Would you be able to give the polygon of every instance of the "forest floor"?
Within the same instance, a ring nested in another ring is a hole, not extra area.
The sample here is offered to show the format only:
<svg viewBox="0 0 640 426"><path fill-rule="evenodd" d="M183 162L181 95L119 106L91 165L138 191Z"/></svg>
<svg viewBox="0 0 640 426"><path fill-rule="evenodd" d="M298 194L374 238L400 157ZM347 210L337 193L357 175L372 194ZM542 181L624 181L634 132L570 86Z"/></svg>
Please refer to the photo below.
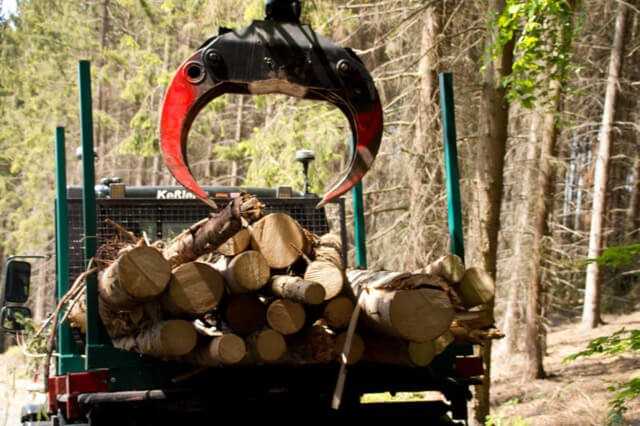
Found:
<svg viewBox="0 0 640 426"><path fill-rule="evenodd" d="M608 387L626 381L640 374L640 356L628 354L612 357L600 357L582 358L569 363L562 362L567 356L584 350L589 341L598 337L609 335L623 328L629 329L640 328L640 311L632 314L621 316L605 316L606 325L589 332L582 330L579 324L567 324L550 328L548 335L547 352L544 362L547 378L543 380L530 380L522 378L521 373L524 366L524 359L516 357L497 357L494 362L494 379L492 387L492 410L495 424L501 426L546 425L595 425L599 426L607 424L608 401L613 396ZM628 425L640 425L640 401L630 402L625 418Z"/></svg>

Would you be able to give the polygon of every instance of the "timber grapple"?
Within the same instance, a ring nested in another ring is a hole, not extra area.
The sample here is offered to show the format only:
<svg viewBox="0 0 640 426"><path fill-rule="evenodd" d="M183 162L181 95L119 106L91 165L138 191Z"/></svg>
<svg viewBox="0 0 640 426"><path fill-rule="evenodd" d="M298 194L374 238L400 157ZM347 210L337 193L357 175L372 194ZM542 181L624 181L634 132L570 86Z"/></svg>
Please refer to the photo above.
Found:
<svg viewBox="0 0 640 426"><path fill-rule="evenodd" d="M191 173L186 155L189 131L199 112L212 100L225 94L257 95L268 94L283 94L304 99L329 102L341 110L348 119L352 135L352 149L348 168L323 197L319 204L321 206L344 194L361 180L371 166L378 152L383 130L383 114L380 99L372 78L362 62L351 49L341 47L314 32L310 27L299 22L300 2L291 0L267 0L267 15L265 21L255 21L242 30L220 29L219 34L208 40L179 66L166 92L161 112L160 143L164 162L178 182L200 199L213 207L213 203Z"/></svg>

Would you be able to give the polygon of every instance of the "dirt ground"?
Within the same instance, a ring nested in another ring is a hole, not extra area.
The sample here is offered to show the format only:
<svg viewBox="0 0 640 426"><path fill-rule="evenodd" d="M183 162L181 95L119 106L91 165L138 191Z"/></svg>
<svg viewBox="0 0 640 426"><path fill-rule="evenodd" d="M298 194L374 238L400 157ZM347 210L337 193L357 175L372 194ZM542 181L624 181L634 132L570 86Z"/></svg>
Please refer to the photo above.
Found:
<svg viewBox="0 0 640 426"><path fill-rule="evenodd" d="M640 312L629 315L604 317L606 325L589 332L582 331L579 324L566 325L551 329L548 335L547 357L543 360L548 379L532 381L523 379L519 376L524 360L516 357L494 360L494 380L492 388L492 409L496 424L501 426L542 425L548 426L563 425L606 425L608 402L612 395L606 388L628 380L640 373L640 355L625 354L625 356L582 358L570 363L561 362L566 356L583 350L591 339L612 334L622 328L631 329L640 328ZM629 425L640 425L640 401L631 402L625 418Z"/></svg>
<svg viewBox="0 0 640 426"><path fill-rule="evenodd" d="M20 410L23 405L30 403L45 403L45 397L42 384L38 383L34 383L33 378L27 372L28 361L17 347L12 347L7 351L0 355L0 426L14 426L20 424Z"/></svg>

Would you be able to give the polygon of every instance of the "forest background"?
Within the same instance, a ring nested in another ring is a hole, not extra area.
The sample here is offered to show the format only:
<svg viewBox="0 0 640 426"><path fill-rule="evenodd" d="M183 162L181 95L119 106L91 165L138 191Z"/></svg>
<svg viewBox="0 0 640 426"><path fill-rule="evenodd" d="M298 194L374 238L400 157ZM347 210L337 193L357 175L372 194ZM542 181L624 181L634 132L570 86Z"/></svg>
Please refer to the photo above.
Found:
<svg viewBox="0 0 640 426"><path fill-rule="evenodd" d="M496 318L507 337L493 348L494 356L524 353L528 378L544 377L545 330L551 325L580 318L587 329L599 326L602 312L628 312L638 307L637 263L602 267L586 260L599 256L605 247L635 244L640 224L640 36L639 1L597 0L306 0L302 18L322 34L357 51L374 77L385 108L385 132L381 151L371 172L363 179L369 267L414 271L448 250L441 128L438 103L437 71L453 71L464 216L469 265L482 265L497 278ZM157 128L159 108L165 88L178 65L220 26L237 28L263 16L263 0L207 0L21 0L14 13L0 17L0 231L0 256L21 253L53 254L54 248L53 205L54 192L53 131L58 124L66 127L70 160L79 144L76 69L78 59L92 60L97 177L120 176L128 185L168 185L175 184L159 157ZM320 194L342 168L347 151L348 124L340 112L326 104L313 104L284 97L245 97L228 95L212 102L194 123L189 148L192 168L201 182L213 185L302 186L302 175L293 152L306 147L317 152L311 173L313 191ZM36 288L35 316L42 319L50 309L53 262L41 267L42 284ZM479 418L488 413L488 383L476 391ZM80 162L69 161L67 173L72 185L81 183Z"/></svg>

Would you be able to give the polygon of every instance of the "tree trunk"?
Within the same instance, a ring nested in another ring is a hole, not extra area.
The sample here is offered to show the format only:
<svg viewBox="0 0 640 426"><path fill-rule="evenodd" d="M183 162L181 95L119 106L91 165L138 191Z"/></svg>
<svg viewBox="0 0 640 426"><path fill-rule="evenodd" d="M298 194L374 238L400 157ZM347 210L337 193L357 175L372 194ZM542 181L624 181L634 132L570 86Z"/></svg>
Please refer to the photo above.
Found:
<svg viewBox="0 0 640 426"><path fill-rule="evenodd" d="M250 233L248 229L244 228L237 233L232 237L220 246L218 247L217 252L225 256L233 257L245 251L249 248L251 239Z"/></svg>
<svg viewBox="0 0 640 426"><path fill-rule="evenodd" d="M383 271L375 272L357 270L348 272L348 276L354 295L360 295L359 304L366 323L372 328L390 336L398 337L415 342L426 342L436 338L448 330L454 315L454 310L448 295L444 290L429 288L420 288L421 285L429 285L429 275L419 276L408 274L402 274ZM406 285L408 280L412 281L410 286Z"/></svg>
<svg viewBox="0 0 640 426"><path fill-rule="evenodd" d="M265 325L266 319L266 307L255 295L245 294L239 295L232 295L227 298L226 306L223 311L223 318L227 326L233 331L243 336L250 334L260 329Z"/></svg>
<svg viewBox="0 0 640 426"><path fill-rule="evenodd" d="M413 140L412 155L409 159L408 169L409 175L409 185L411 205L409 211L409 228L413 231L407 234L407 251L413 252L414 264L404 266L413 269L428 262L427 254L432 247L433 239L430 229L426 226L430 219L427 206L433 202L434 196L439 196L442 189L441 182L434 182L431 169L439 170L441 162L440 155L434 158L433 154L434 148L440 146L439 134L440 128L438 118L439 110L437 102L437 72L440 66L441 51L440 45L442 6L431 5L425 9L423 13L420 43L418 71L418 78L416 82L416 110L412 111L409 120L415 120L415 136Z"/></svg>
<svg viewBox="0 0 640 426"><path fill-rule="evenodd" d="M624 53L624 44L628 6L620 1L616 18L614 38L609 65L608 75L604 106L595 166L595 178L593 190L593 200L590 231L589 236L588 259L595 259L601 255L603 246L604 219L606 211L606 190L607 186L609 162L614 135L614 123L619 82ZM598 263L592 261L587 265L584 302L582 316L582 323L585 328L592 329L601 324L600 304L601 296L601 273Z"/></svg>
<svg viewBox="0 0 640 426"><path fill-rule="evenodd" d="M166 311L175 317L195 318L216 308L224 295L225 287L225 281L221 274L209 264L198 262L191 262L180 265L173 271L172 278L167 290L162 299L162 305Z"/></svg>
<svg viewBox="0 0 640 426"><path fill-rule="evenodd" d="M296 276L276 275L271 278L271 291L277 296L297 302L310 305L317 305L322 303L325 299L325 290L323 286L315 282L309 281Z"/></svg>
<svg viewBox="0 0 640 426"><path fill-rule="evenodd" d="M268 283L270 276L270 269L265 259L261 253L253 250L241 252L227 263L226 259L222 262L216 262L216 267L220 269L226 279L228 290L234 294L238 294L252 292L259 290Z"/></svg>
<svg viewBox="0 0 640 426"><path fill-rule="evenodd" d="M477 202L471 216L476 219L473 240L473 265L477 262L495 281L496 275L498 238L503 190L503 178L504 160L508 135L509 109L502 80L512 72L514 42L510 40L504 47L500 55L495 60L487 59L483 77L482 94L478 111L480 136L477 144L476 163ZM474 414L476 421L483 424L490 408L491 358L491 346L490 342L481 349L485 369L483 384L476 387ZM505 7L505 0L491 0L491 14L500 15ZM487 41L486 51L490 52L496 37L494 30Z"/></svg>
<svg viewBox="0 0 640 426"><path fill-rule="evenodd" d="M158 296L163 292L169 283L171 276L169 264L155 248L146 246L139 246L124 252L101 274L98 287L101 300L107 304L110 308L118 310L129 310L138 306L142 303Z"/></svg>
<svg viewBox="0 0 640 426"><path fill-rule="evenodd" d="M625 233L625 240L629 242L636 240L638 235L637 233L640 226L640 156L635 158L633 169L632 187L626 214Z"/></svg>
<svg viewBox="0 0 640 426"><path fill-rule="evenodd" d="M312 261L308 266L303 279L321 284L325 291L325 300L330 300L339 294L342 290L345 282L344 271L333 263L322 260L315 261Z"/></svg>
<svg viewBox="0 0 640 426"><path fill-rule="evenodd" d="M266 315L269 326L274 330L284 335L294 334L301 330L305 324L306 316L305 310L301 304L285 299L277 299L269 305Z"/></svg>
<svg viewBox="0 0 640 426"><path fill-rule="evenodd" d="M272 268L277 269L283 269L289 267L304 253L309 250L309 243L303 229L294 219L287 215L282 213L274 213L266 216L255 223L251 230L252 244L252 248L261 252L267 261L268 265Z"/></svg>
<svg viewBox="0 0 640 426"><path fill-rule="evenodd" d="M193 261L205 254L213 252L230 238L240 231L243 219L250 223L261 217L263 207L256 197L248 194L244 194L231 200L227 206L207 219L200 221L175 238L163 252L165 258L169 260L173 269L183 263Z"/></svg>
<svg viewBox="0 0 640 426"><path fill-rule="evenodd" d="M355 305L349 297L345 296L339 296L328 301L324 309L322 316L329 326L335 329L342 329L347 327L350 321Z"/></svg>
<svg viewBox="0 0 640 426"><path fill-rule="evenodd" d="M271 329L265 329L254 333L246 339L247 352L246 363L272 363L281 359L285 354L287 350L287 343L281 334Z"/></svg>
<svg viewBox="0 0 640 426"><path fill-rule="evenodd" d="M228 365L233 365L238 363L245 358L247 352L245 343L243 339L236 335L231 333L227 333L220 336L214 337L205 344L197 347L188 355L183 359L186 361L196 365L214 367Z"/></svg>
<svg viewBox="0 0 640 426"><path fill-rule="evenodd" d="M112 339L114 347L128 351L133 351L152 356L163 358L171 358L183 356L190 352L196 346L197 336L195 328L190 322L182 320L170 320L157 323L150 327L141 331L135 335Z"/></svg>

